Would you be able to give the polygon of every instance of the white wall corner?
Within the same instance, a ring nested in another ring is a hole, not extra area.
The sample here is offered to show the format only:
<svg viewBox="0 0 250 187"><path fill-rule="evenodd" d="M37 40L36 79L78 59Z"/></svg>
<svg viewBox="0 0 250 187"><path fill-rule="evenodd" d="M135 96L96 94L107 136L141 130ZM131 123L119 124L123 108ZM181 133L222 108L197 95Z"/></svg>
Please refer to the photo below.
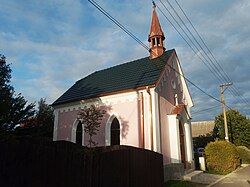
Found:
<svg viewBox="0 0 250 187"><path fill-rule="evenodd" d="M190 123L186 122L184 125L185 135L186 148L187 156L187 160L188 162L192 162L193 160L193 149L192 140L191 127Z"/></svg>
<svg viewBox="0 0 250 187"><path fill-rule="evenodd" d="M181 155L179 133L179 120L177 116L178 115L168 115L169 130L170 150L171 163L181 163Z"/></svg>
<svg viewBox="0 0 250 187"><path fill-rule="evenodd" d="M160 123L159 112L159 108L158 95L154 89L151 93L152 93L152 111L153 127L153 139L154 151L160 153L161 153L161 146L160 129Z"/></svg>
<svg viewBox="0 0 250 187"><path fill-rule="evenodd" d="M53 136L53 141L56 141L57 139L57 135L58 121L58 111L56 108L54 111L54 121Z"/></svg>

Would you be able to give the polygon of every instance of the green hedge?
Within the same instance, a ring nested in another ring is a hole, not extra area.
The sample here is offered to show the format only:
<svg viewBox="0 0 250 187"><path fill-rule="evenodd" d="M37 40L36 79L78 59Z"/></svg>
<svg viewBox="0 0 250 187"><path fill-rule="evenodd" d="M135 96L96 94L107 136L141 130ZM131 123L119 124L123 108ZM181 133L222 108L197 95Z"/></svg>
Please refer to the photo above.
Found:
<svg viewBox="0 0 250 187"><path fill-rule="evenodd" d="M226 174L231 172L237 168L240 164L240 157L235 145L229 142L223 141L214 141L216 142L211 142L206 146L205 150L206 162L208 171L213 173L222 174Z"/></svg>
<svg viewBox="0 0 250 187"><path fill-rule="evenodd" d="M237 146L237 150L240 156L241 162L243 164L250 164L250 151L247 147L243 146Z"/></svg>

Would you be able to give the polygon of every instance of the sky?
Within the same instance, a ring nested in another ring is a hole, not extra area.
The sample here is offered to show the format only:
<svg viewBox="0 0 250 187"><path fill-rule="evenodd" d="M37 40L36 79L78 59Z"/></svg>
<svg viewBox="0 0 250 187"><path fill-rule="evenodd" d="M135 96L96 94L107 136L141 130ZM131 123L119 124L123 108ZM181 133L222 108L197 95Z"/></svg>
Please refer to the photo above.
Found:
<svg viewBox="0 0 250 187"><path fill-rule="evenodd" d="M7 63L11 64L12 74L11 83L17 93L21 93L29 102L37 102L41 98L46 98L47 103L52 103L78 80L96 71L133 60L145 57L150 54L141 46L100 12L90 3L86 0L1 0L0 7L0 54L5 55ZM191 108L192 121L198 121L211 120L222 111L220 100L221 100L219 85L224 83L228 80L234 84L225 91L225 100L228 107L239 110L241 114L250 117L249 101L250 97L250 78L249 74L250 66L250 0L244 0L155 0L157 13L166 38L165 43L166 49L176 49L185 77L193 83L187 83L195 106ZM152 0L142 0L138 1L128 0L117 1L113 0L94 0L146 45L150 26L152 11ZM187 27L192 35L188 37L189 33ZM222 78L215 77L219 74ZM174 20L178 21L177 25ZM174 13L178 13L179 17Z"/></svg>

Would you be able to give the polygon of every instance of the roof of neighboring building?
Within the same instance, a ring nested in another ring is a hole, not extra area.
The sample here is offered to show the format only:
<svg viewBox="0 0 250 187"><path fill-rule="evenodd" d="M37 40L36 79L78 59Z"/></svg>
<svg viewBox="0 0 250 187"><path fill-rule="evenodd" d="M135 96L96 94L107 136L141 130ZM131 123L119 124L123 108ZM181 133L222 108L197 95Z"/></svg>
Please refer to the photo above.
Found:
<svg viewBox="0 0 250 187"><path fill-rule="evenodd" d="M192 127L192 137L198 137L202 135L204 135L211 134L213 131L215 125L214 121L202 121L198 122L193 122L191 123Z"/></svg>
<svg viewBox="0 0 250 187"><path fill-rule="evenodd" d="M167 51L160 57L151 60L147 57L129 62L109 68L95 72L78 81L61 96L51 105L56 105L95 97L125 90L140 88L141 87L155 85L170 56L176 50L172 49Z"/></svg>

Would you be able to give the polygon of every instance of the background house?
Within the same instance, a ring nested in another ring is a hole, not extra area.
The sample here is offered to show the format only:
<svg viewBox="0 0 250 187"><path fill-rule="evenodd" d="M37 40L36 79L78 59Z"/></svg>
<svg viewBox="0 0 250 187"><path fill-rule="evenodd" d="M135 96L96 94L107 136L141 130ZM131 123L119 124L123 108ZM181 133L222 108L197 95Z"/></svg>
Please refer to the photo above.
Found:
<svg viewBox="0 0 250 187"><path fill-rule="evenodd" d="M195 138L200 136L204 136L208 134L213 134L213 132L215 125L214 121L200 121L198 122L192 122L192 137Z"/></svg>
<svg viewBox="0 0 250 187"><path fill-rule="evenodd" d="M213 121L200 121L198 122L192 122L192 133L193 143L195 151L197 151L198 148L205 148L205 147L209 142L214 141L215 138L214 135L215 122Z"/></svg>

